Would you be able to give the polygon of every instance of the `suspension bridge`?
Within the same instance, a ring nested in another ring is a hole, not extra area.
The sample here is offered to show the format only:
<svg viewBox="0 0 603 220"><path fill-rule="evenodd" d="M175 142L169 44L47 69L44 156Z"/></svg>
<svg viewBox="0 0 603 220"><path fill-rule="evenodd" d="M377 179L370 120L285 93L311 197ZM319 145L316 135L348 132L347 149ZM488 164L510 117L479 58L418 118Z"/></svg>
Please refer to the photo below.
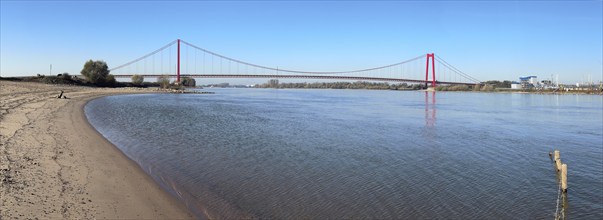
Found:
<svg viewBox="0 0 603 220"><path fill-rule="evenodd" d="M376 81L423 84L435 87L439 84L450 85L472 85L481 83L477 79L461 71L433 53L420 55L414 58L383 66L362 69L343 71L307 71L284 69L260 65L225 56L199 47L183 40L177 39L158 49L131 61L110 69L111 73L117 78L129 78L135 75L152 78L164 75L175 78L175 82L180 82L181 77L204 78L268 78L273 79L284 78L371 81ZM436 80L436 67L439 71Z"/></svg>

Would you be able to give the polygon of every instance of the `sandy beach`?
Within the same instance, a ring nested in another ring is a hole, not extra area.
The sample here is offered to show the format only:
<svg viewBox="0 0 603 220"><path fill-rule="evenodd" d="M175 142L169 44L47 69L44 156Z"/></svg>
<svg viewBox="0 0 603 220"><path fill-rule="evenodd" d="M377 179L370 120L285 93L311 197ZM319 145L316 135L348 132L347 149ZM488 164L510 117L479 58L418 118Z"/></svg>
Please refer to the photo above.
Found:
<svg viewBox="0 0 603 220"><path fill-rule="evenodd" d="M58 219L91 218L110 219L189 219L193 217L183 204L174 197L161 189L141 168L105 139L88 123L82 109L89 100L102 96L119 94L153 92L148 90L97 88L70 86L61 86L33 83L0 81L0 219L27 218ZM69 99L55 99L62 89Z"/></svg>

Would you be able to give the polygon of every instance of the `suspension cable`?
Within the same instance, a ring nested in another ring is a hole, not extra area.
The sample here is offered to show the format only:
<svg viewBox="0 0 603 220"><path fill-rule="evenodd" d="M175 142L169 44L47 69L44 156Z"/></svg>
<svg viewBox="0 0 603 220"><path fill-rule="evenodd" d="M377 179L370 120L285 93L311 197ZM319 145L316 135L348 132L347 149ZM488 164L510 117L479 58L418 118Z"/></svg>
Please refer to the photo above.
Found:
<svg viewBox="0 0 603 220"><path fill-rule="evenodd" d="M388 65L377 67L365 69L346 71L334 71L330 72L314 71L302 71L296 70L278 69L279 72L297 73L306 74L334 74L353 73L369 71L382 69L410 62L418 59L424 57L424 55L422 55L411 59L396 63ZM221 55L199 47L182 40L181 42L204 52L212 55L218 57L238 63L255 67L272 71L277 71L277 69L275 68L254 64L246 62L232 58Z"/></svg>
<svg viewBox="0 0 603 220"><path fill-rule="evenodd" d="M472 81L477 83L481 83L481 81L461 71L447 62L443 59L437 55L435 55L437 60L441 62L447 67L453 71Z"/></svg>
<svg viewBox="0 0 603 220"><path fill-rule="evenodd" d="M166 45L154 51L139 58L129 62L121 65L114 68L108 70L111 71L116 70L134 63L146 58L155 54L161 51L166 48L167 48L177 42L177 40L174 40Z"/></svg>
<svg viewBox="0 0 603 220"><path fill-rule="evenodd" d="M440 58L438 58L438 61L443 65L454 72L458 75L464 78L474 82L476 83L480 83L480 81L459 70L442 59Z"/></svg>

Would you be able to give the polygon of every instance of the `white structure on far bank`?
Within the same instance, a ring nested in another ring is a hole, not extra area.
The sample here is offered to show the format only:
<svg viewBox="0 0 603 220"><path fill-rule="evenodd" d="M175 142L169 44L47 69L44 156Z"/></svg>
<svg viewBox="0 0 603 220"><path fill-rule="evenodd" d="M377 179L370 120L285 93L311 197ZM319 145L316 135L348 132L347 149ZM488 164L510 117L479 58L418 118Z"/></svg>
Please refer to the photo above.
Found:
<svg viewBox="0 0 603 220"><path fill-rule="evenodd" d="M553 75L551 75L551 79L549 80L543 80L539 82L537 76L531 76L519 77L520 81L518 82L512 82L511 87L513 89L529 89L533 88L544 89L554 89L559 87L558 84L558 78L556 84L553 80Z"/></svg>
<svg viewBox="0 0 603 220"><path fill-rule="evenodd" d="M539 86L539 84L537 80L537 76L528 76L524 77L520 77L520 82L521 88L525 89L534 88Z"/></svg>

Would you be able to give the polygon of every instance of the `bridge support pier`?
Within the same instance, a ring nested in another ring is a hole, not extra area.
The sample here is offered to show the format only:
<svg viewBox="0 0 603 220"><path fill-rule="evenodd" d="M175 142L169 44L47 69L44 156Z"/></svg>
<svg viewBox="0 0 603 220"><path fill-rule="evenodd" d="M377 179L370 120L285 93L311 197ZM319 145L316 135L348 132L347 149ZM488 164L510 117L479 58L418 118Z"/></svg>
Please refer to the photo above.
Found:
<svg viewBox="0 0 603 220"><path fill-rule="evenodd" d="M436 87L435 72L435 66L434 53L428 54L430 53L426 54L426 68L425 85L426 89L428 86L429 68L430 59L431 57L432 69L432 78L431 85L432 87Z"/></svg>

